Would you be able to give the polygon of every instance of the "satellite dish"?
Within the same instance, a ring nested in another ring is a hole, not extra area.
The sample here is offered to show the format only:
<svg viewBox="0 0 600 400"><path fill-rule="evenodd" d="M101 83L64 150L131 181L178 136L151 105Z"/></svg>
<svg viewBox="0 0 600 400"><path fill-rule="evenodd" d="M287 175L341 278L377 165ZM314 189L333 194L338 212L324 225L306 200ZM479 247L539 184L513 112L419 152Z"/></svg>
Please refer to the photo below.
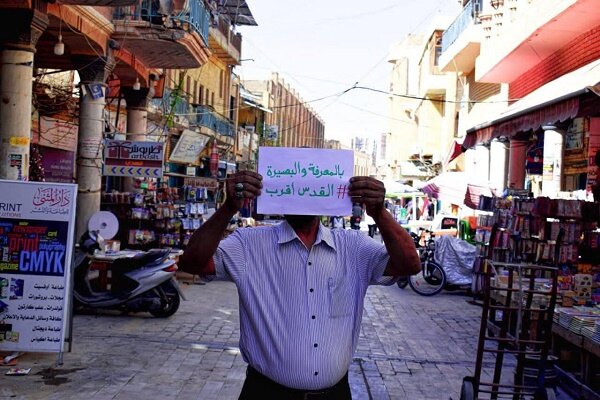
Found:
<svg viewBox="0 0 600 400"><path fill-rule="evenodd" d="M99 211L92 215L88 223L88 230L91 232L95 232L100 235L103 239L110 240L117 234L119 226L118 220L116 216L112 213L107 211Z"/></svg>

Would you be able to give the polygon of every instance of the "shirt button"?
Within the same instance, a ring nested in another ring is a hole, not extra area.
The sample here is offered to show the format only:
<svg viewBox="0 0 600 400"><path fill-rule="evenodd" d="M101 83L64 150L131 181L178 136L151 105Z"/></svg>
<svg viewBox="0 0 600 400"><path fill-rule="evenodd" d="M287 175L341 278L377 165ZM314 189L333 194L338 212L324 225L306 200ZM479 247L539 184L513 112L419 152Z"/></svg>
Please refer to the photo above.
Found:
<svg viewBox="0 0 600 400"><path fill-rule="evenodd" d="M318 374L317 370L316 372L315 370L314 375L317 376Z"/></svg>
<svg viewBox="0 0 600 400"><path fill-rule="evenodd" d="M313 314L311 318L314 320L316 318L315 314L314 316Z"/></svg>
<svg viewBox="0 0 600 400"><path fill-rule="evenodd" d="M312 264L312 262L309 261L308 264L310 267Z"/></svg>
<svg viewBox="0 0 600 400"><path fill-rule="evenodd" d="M319 346L318 345L316 342L314 345L315 348Z"/></svg>
<svg viewBox="0 0 600 400"><path fill-rule="evenodd" d="M309 289L310 292L314 292L314 289L312 288Z"/></svg>

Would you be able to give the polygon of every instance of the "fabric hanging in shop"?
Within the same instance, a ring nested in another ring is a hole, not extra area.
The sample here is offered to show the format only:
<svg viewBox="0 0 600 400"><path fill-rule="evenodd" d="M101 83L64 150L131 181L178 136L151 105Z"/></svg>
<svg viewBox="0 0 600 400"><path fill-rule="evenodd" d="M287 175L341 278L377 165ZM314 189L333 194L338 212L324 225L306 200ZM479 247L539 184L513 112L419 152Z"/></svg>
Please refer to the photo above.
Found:
<svg viewBox="0 0 600 400"><path fill-rule="evenodd" d="M211 174L212 177L217 177L218 172L219 158L218 148L217 145L216 140L213 140L211 147L210 159L209 163L209 167Z"/></svg>

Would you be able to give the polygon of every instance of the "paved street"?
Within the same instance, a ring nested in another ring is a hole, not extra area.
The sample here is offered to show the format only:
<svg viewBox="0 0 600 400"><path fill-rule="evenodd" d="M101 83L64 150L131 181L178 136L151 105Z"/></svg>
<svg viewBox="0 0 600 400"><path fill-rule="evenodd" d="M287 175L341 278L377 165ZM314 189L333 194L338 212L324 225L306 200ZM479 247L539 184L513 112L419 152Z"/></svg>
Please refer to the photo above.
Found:
<svg viewBox="0 0 600 400"><path fill-rule="evenodd" d="M74 316L74 352L66 354L63 367L54 368L55 355L41 354L26 354L20 358L19 367L33 367L29 376L11 377L0 375L0 398L31 399L84 399L89 400L112 399L124 400L137 399L237 399L245 375L245 365L237 347L239 332L236 289L231 283L213 282L205 285L182 285L188 297L176 315L169 319L156 319L144 314L126 316L110 313ZM444 293L431 298L421 297L410 290L393 287L370 287L366 301L360 341L350 372L353 399L458 399L463 376L472 374L473 369L481 308L467 303L468 297L457 293Z"/></svg>

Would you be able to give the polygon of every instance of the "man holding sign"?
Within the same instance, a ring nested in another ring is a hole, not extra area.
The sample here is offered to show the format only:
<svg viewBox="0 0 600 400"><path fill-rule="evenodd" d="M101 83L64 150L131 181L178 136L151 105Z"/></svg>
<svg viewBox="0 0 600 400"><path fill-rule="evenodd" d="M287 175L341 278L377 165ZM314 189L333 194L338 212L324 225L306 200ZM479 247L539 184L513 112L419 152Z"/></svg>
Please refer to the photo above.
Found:
<svg viewBox="0 0 600 400"><path fill-rule="evenodd" d="M183 270L191 273L235 282L240 298L240 348L245 361L249 364L240 399L351 399L348 371L357 344L366 290L370 284L391 285L400 277L417 273L420 269L420 262L412 239L384 207L385 186L371 177L349 177L347 171L352 171L352 159L346 151L311 149L261 148L259 155L259 173L244 171L235 174L227 181L227 199L222 207L194 233L180 263ZM384 244L378 242L359 231L326 228L319 221L319 215L350 215L352 202L361 204L378 225ZM256 198L259 213L282 214L286 220L275 226L238 229L224 240L220 240L231 218L247 200Z"/></svg>

